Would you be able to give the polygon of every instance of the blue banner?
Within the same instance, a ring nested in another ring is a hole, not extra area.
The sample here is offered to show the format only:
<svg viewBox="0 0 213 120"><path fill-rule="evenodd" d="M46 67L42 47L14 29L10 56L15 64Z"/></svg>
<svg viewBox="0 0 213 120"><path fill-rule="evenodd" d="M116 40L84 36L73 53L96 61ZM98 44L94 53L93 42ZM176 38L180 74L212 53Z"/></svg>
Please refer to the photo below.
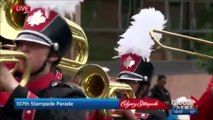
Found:
<svg viewBox="0 0 213 120"><path fill-rule="evenodd" d="M27 109L118 109L119 107L119 99L99 99L93 98L95 99L75 98L41 98L37 99L33 98L26 98L28 99L22 98L17 98L16 100L15 98L14 105L15 109L22 109L20 110Z"/></svg>
<svg viewBox="0 0 213 120"><path fill-rule="evenodd" d="M175 115L191 115L198 114L198 111L195 109L172 109L172 114Z"/></svg>

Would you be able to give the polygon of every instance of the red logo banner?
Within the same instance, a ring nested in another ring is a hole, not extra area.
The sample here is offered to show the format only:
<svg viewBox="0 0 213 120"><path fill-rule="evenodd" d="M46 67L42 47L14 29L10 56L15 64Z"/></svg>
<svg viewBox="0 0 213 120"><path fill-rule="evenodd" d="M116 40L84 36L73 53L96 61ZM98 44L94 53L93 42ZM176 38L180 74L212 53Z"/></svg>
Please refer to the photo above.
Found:
<svg viewBox="0 0 213 120"><path fill-rule="evenodd" d="M141 110L150 109L161 109L168 110L169 108L166 104L156 99L148 98L144 98L146 99L120 99L119 102L119 109L137 109Z"/></svg>

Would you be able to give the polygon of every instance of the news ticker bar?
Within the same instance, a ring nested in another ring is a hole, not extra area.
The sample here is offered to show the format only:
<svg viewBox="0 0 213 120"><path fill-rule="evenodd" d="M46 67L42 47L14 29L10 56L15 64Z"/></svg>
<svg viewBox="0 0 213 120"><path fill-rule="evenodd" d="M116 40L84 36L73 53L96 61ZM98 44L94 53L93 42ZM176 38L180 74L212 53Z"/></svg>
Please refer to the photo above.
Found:
<svg viewBox="0 0 213 120"><path fill-rule="evenodd" d="M77 98L67 99L65 98L61 99L57 99L53 98L55 99L15 99L14 103L15 105L15 109L118 109L119 107L119 100L117 99L81 99Z"/></svg>
<svg viewBox="0 0 213 120"><path fill-rule="evenodd" d="M169 109L166 105L155 99L108 99L88 98L89 99L82 98L41 98L37 99L33 98L18 98L14 100L14 105L15 109L60 109L166 109L164 110Z"/></svg>
<svg viewBox="0 0 213 120"><path fill-rule="evenodd" d="M172 114L175 115L193 115L198 114L198 111L195 109L172 109Z"/></svg>

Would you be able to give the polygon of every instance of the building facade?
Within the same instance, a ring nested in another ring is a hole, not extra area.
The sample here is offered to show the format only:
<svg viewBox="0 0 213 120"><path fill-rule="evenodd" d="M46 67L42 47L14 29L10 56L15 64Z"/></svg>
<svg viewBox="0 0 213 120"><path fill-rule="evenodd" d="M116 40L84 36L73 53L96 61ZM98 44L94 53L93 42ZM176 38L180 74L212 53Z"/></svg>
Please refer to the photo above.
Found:
<svg viewBox="0 0 213 120"><path fill-rule="evenodd" d="M212 14L213 2L212 0L207 1L201 0L90 0L85 0L81 5L81 25L85 32L88 38L89 46L89 61L112 61L112 57L116 55L114 48L115 48L120 35L127 29L131 20L132 15L137 13L143 8L154 7L162 12L165 16L168 21L165 30L173 32L187 35L200 38L204 38L208 34L212 34L213 32ZM154 51L150 58L157 61L166 60L190 60L195 59L195 57L177 52L173 52L162 49ZM164 36L162 40L163 44L192 51L196 51L200 45L191 41L187 41L176 37L168 37Z"/></svg>

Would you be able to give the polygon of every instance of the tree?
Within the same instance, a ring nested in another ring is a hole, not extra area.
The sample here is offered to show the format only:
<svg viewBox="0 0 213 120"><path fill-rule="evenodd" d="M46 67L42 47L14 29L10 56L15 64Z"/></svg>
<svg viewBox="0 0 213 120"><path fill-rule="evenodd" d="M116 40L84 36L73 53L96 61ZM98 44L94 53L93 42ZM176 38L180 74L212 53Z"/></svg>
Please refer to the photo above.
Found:
<svg viewBox="0 0 213 120"><path fill-rule="evenodd" d="M208 7L206 8L205 8L203 13L204 13L206 14L202 14L199 26L201 27L199 28L206 29L212 29L213 27L213 18L212 14L213 12L213 8ZM205 69L209 74L213 75L213 60L199 60L199 63L200 67ZM204 45L206 46L201 46L198 50L199 52L209 55L213 56L213 48L212 46L208 46ZM205 39L213 42L213 32L209 33L207 33L204 38Z"/></svg>

